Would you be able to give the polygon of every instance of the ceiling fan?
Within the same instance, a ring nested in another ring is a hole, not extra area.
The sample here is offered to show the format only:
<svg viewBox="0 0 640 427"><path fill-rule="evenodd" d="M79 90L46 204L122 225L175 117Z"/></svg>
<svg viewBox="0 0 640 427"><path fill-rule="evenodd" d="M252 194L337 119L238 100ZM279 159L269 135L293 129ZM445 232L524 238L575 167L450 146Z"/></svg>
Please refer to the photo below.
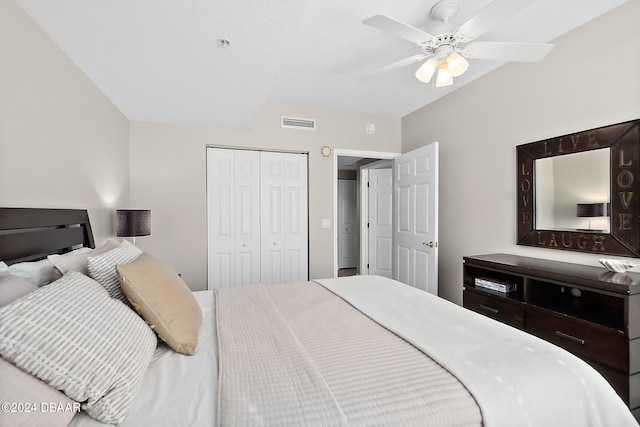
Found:
<svg viewBox="0 0 640 427"><path fill-rule="evenodd" d="M437 69L436 86L443 87L451 85L454 77L462 75L467 69L469 65L467 58L472 58L524 62L538 62L554 48L554 44L472 41L502 21L536 0L494 0L455 30L434 35L384 15L375 15L363 21L363 23L397 37L416 43L422 52L380 68L367 74L366 79L386 72L426 60L415 73L417 79L425 83L430 82ZM458 2L454 0L442 0L433 6L430 12L431 17L446 24L459 10Z"/></svg>

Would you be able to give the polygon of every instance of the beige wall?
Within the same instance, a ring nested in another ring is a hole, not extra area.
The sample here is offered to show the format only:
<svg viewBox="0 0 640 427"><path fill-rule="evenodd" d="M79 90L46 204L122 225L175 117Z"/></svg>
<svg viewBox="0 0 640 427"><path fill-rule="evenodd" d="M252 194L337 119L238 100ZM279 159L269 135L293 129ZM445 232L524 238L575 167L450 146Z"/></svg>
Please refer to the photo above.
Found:
<svg viewBox="0 0 640 427"><path fill-rule="evenodd" d="M375 116L300 106L276 104L267 104L252 131L134 122L130 122L131 207L152 209L152 236L137 239L138 245L170 263L182 276L193 290L204 289L206 285L207 226L206 219L206 146L226 146L309 152L309 250L310 260L309 271L311 279L333 276L333 229L321 229L321 218L333 219L333 163L331 157L322 157L319 149L325 145L335 148L382 152L398 152L400 148L400 120ZM317 119L317 127L315 131L280 128L281 115ZM377 131L374 135L367 134L364 126L369 122L375 122Z"/></svg>
<svg viewBox="0 0 640 427"><path fill-rule="evenodd" d="M43 207L88 208L97 243L114 234L114 208L128 203L129 170L128 157L128 121L13 0L0 0L0 207Z"/></svg>
<svg viewBox="0 0 640 427"><path fill-rule="evenodd" d="M503 252L596 265L598 255L516 246L515 145L633 119L640 117L640 27L637 22L640 11L640 1L633 0L603 16L555 40L556 48L544 61L537 64L509 64L436 102L402 118L402 152L408 151L434 139L440 141L440 295L460 304L462 297L462 256L475 254ZM611 74L605 70L611 66Z"/></svg>
<svg viewBox="0 0 640 427"><path fill-rule="evenodd" d="M367 115L298 106L272 104L265 107L254 129L249 131L129 122L86 76L52 41L13 0L0 0L0 206L37 207L88 208L97 242L114 235L114 209L140 207L152 209L152 236L136 240L139 245L171 263L193 289L204 289L206 285L206 194L205 190L206 146L232 146L309 152L309 193L310 275L317 278L333 275L332 229L320 229L321 219L333 217L332 186L332 159L320 156L320 146L371 151L400 152L400 120ZM280 115L315 118L318 124L317 131L280 129ZM364 131L367 122L376 123L377 133L371 136Z"/></svg>

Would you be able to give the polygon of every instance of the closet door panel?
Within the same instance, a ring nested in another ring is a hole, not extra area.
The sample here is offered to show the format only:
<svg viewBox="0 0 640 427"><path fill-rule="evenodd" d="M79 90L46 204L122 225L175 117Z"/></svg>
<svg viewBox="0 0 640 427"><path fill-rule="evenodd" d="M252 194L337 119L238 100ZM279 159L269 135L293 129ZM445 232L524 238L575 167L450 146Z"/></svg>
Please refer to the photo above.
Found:
<svg viewBox="0 0 640 427"><path fill-rule="evenodd" d="M208 225L208 281L209 289L233 284L235 267L235 218L234 205L235 201L234 186L234 151L222 149L207 149L207 203Z"/></svg>
<svg viewBox="0 0 640 427"><path fill-rule="evenodd" d="M209 288L254 283L282 283L308 280L307 155L210 148L207 151L208 264L208 274Z"/></svg>
<svg viewBox="0 0 640 427"><path fill-rule="evenodd" d="M283 174L282 153L261 152L260 155L261 169L261 240L262 244L261 259L261 283L282 283L283 256L283 236L284 218L282 214L283 206Z"/></svg>
<svg viewBox="0 0 640 427"><path fill-rule="evenodd" d="M284 215L284 231L283 236L286 253L283 266L285 282L299 282L308 280L308 232L307 179L307 156L300 154L282 154L282 159L284 172L283 183L285 195L283 211Z"/></svg>
<svg viewBox="0 0 640 427"><path fill-rule="evenodd" d="M282 272L282 251L278 249L273 249L275 250L270 250L263 254L262 261L263 259L263 267L264 267L262 271L263 275L261 278L263 283L267 284L272 283L283 283Z"/></svg>
<svg viewBox="0 0 640 427"><path fill-rule="evenodd" d="M234 212L235 218L235 277L234 284L238 285L260 283L260 241L261 237L260 228L260 159L259 152L238 149L235 153L235 169L234 178L235 200Z"/></svg>

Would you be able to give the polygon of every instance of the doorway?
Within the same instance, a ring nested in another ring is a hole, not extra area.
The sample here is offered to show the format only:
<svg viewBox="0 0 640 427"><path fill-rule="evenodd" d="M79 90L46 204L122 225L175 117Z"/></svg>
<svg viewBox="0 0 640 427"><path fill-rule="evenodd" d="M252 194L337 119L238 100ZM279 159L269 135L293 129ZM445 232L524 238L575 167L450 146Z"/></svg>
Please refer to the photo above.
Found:
<svg viewBox="0 0 640 427"><path fill-rule="evenodd" d="M388 162L379 162L368 167L362 166L358 167L359 206L358 211L361 235L358 251L358 274L377 274L389 277L389 264L391 264L391 277L401 282L436 295L438 291L438 161L439 153L438 142L434 142L400 155L390 155L391 153L375 156L368 153L350 150L335 150L334 155L334 267L334 278L338 275L338 187L337 171L338 160L341 156L354 157L360 155L369 159L386 159ZM372 178L379 180L383 189L378 193L367 187ZM379 230L372 231L372 217L382 211L382 221L377 221L374 226L383 225ZM371 270L372 255L376 257L376 267L379 271ZM369 202L378 200L379 195L382 201L372 207ZM390 162L392 173L380 173L387 169ZM363 201L365 194L369 196L369 201ZM391 239L387 236L391 227Z"/></svg>
<svg viewBox="0 0 640 427"><path fill-rule="evenodd" d="M351 170L339 169L338 186L338 221L336 224L338 231L338 276L348 276L357 274L357 244L359 232L358 228L357 211L357 185L356 170Z"/></svg>
<svg viewBox="0 0 640 427"><path fill-rule="evenodd" d="M381 160L389 161L401 154L390 152L377 152L357 150L335 149L333 159L333 178L334 210L333 214L334 268L333 277L361 274L362 268L362 243L363 235L362 231L363 213L362 195L366 188L366 182L360 175L360 165L369 164ZM355 200L350 200L351 206L355 205L355 224L345 234L345 225L341 219L340 209L342 205L339 184L343 178L350 178L356 182ZM354 248L355 256L355 268L340 268L344 258L345 251L349 249L349 244L345 242L344 238L351 238L355 234ZM363 191L363 181L365 186Z"/></svg>

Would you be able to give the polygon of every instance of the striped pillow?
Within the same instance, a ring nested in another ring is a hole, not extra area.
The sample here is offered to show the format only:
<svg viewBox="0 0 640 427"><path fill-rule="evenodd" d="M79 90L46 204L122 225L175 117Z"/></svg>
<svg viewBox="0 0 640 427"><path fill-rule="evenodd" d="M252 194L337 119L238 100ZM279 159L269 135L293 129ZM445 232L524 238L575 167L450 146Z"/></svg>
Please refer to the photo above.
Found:
<svg viewBox="0 0 640 427"><path fill-rule="evenodd" d="M106 423L117 424L122 422L140 386L157 343L155 334L136 313L120 302L111 298L102 286L83 274L76 272L70 272L49 286L43 287L0 309L0 355L20 368L45 382L77 402L82 402L82 407L91 417Z"/></svg>
<svg viewBox="0 0 640 427"><path fill-rule="evenodd" d="M123 264L127 264L133 261L141 255L142 251L134 245L124 239L118 247L96 256L88 258L88 267L89 275L106 289L112 298L118 299L129 305L128 301L122 291L117 276L116 265Z"/></svg>

